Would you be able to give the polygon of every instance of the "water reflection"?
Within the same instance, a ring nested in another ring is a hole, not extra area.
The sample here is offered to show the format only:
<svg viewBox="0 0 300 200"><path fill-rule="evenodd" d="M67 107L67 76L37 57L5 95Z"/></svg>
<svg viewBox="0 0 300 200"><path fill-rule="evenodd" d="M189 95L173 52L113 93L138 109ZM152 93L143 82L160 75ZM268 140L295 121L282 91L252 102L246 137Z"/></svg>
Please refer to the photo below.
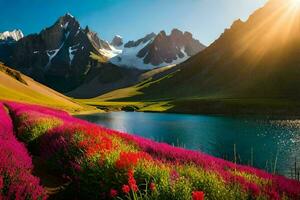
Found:
<svg viewBox="0 0 300 200"><path fill-rule="evenodd" d="M277 159L276 168L278 172L285 175L289 175L294 163L296 157L300 155L300 120L296 119L269 119L258 117L255 118L243 117L212 116L194 115L143 113L137 113L115 112L117 113L95 114L80 116L80 117L92 122L121 131L130 133L153 139L157 141L162 141L174 145L196 150L200 150L207 153L233 161L233 150L235 144L238 154L238 158L242 163L247 164L253 162L253 166L273 171Z"/></svg>

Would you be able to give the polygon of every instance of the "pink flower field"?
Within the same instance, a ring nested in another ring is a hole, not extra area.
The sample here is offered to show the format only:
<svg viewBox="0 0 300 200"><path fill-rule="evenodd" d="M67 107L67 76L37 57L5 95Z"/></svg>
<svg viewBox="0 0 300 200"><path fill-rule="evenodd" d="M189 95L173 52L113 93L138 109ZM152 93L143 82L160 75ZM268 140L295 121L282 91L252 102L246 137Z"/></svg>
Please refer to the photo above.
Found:
<svg viewBox="0 0 300 200"><path fill-rule="evenodd" d="M300 183L281 176L270 174L252 167L239 165L198 152L175 147L136 136L111 130L73 117L66 112L38 106L9 102L4 102L0 109L0 160L0 179L1 199L47 199L45 191L39 183L39 179L31 174L33 167L29 154L40 157L56 176L69 178L70 183L62 192L63 199L131 199L135 200L140 199L150 200L155 199L169 200L174 199L190 200L215 199L225 200L230 199L249 199L273 200L300 199ZM10 117L5 110L5 106L9 111Z"/></svg>
<svg viewBox="0 0 300 200"><path fill-rule="evenodd" d="M39 179L31 174L33 167L30 157L25 147L22 143L18 141L14 135L12 122L8 114L4 109L3 104L0 104L0 170L0 199L46 199L46 195L45 191L39 184Z"/></svg>

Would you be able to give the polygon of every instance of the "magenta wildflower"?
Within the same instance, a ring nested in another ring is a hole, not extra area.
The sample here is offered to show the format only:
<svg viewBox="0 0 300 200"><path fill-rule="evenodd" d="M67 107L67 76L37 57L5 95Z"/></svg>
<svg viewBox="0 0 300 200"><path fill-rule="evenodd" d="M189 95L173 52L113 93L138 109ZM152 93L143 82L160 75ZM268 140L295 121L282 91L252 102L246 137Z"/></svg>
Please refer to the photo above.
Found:
<svg viewBox="0 0 300 200"><path fill-rule="evenodd" d="M118 195L118 191L114 189L111 189L110 192L110 196L113 198L117 196Z"/></svg>

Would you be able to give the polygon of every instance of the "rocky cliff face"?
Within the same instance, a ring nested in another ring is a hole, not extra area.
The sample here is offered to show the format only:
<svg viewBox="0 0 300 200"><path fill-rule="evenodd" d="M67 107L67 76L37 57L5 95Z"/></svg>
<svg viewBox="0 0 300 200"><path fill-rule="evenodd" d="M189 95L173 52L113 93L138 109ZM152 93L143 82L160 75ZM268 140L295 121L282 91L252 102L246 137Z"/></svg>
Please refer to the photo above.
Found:
<svg viewBox="0 0 300 200"><path fill-rule="evenodd" d="M162 31L158 34L152 33L145 36L145 37L135 41L130 41L125 44L123 50L121 54L111 59L111 62L117 65L121 66L134 67L144 69L151 69L156 67L160 67L173 64L177 64L182 62L186 60L190 57L203 50L206 47L197 40L193 38L192 34L188 32L183 32L177 29L173 29L170 35L167 35L165 31Z"/></svg>
<svg viewBox="0 0 300 200"><path fill-rule="evenodd" d="M111 45L118 48L119 47L123 45L123 38L121 36L117 35L116 35L113 39L111 43Z"/></svg>
<svg viewBox="0 0 300 200"><path fill-rule="evenodd" d="M162 64L162 63L171 64L175 62L178 63L194 55L199 52L205 48L205 46L201 44L198 40L193 39L192 34L188 32L183 32L177 29L173 29L169 37L163 30L155 37L153 41L141 50L137 55L139 58L143 58L145 64L150 64L156 66Z"/></svg>
<svg viewBox="0 0 300 200"><path fill-rule="evenodd" d="M17 41L11 49L11 54L9 58L6 62L17 69L39 81L59 91L67 91L76 87L82 82L85 76L95 64L95 60L90 58L91 53L101 58L105 59L99 51L101 49L111 50L109 44L98 37L96 33L92 32L87 26L85 29L81 28L79 23L71 14L67 14L59 18L52 26L42 30L39 34L33 34L25 37Z"/></svg>

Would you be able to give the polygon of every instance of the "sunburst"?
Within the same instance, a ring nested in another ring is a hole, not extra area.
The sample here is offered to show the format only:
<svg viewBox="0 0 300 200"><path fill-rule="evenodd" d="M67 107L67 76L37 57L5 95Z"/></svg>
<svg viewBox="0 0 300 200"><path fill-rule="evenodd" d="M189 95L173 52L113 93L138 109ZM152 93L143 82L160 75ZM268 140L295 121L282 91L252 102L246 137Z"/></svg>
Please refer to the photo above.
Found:
<svg viewBox="0 0 300 200"><path fill-rule="evenodd" d="M299 9L300 7L300 0L290 0L290 6L294 8Z"/></svg>

